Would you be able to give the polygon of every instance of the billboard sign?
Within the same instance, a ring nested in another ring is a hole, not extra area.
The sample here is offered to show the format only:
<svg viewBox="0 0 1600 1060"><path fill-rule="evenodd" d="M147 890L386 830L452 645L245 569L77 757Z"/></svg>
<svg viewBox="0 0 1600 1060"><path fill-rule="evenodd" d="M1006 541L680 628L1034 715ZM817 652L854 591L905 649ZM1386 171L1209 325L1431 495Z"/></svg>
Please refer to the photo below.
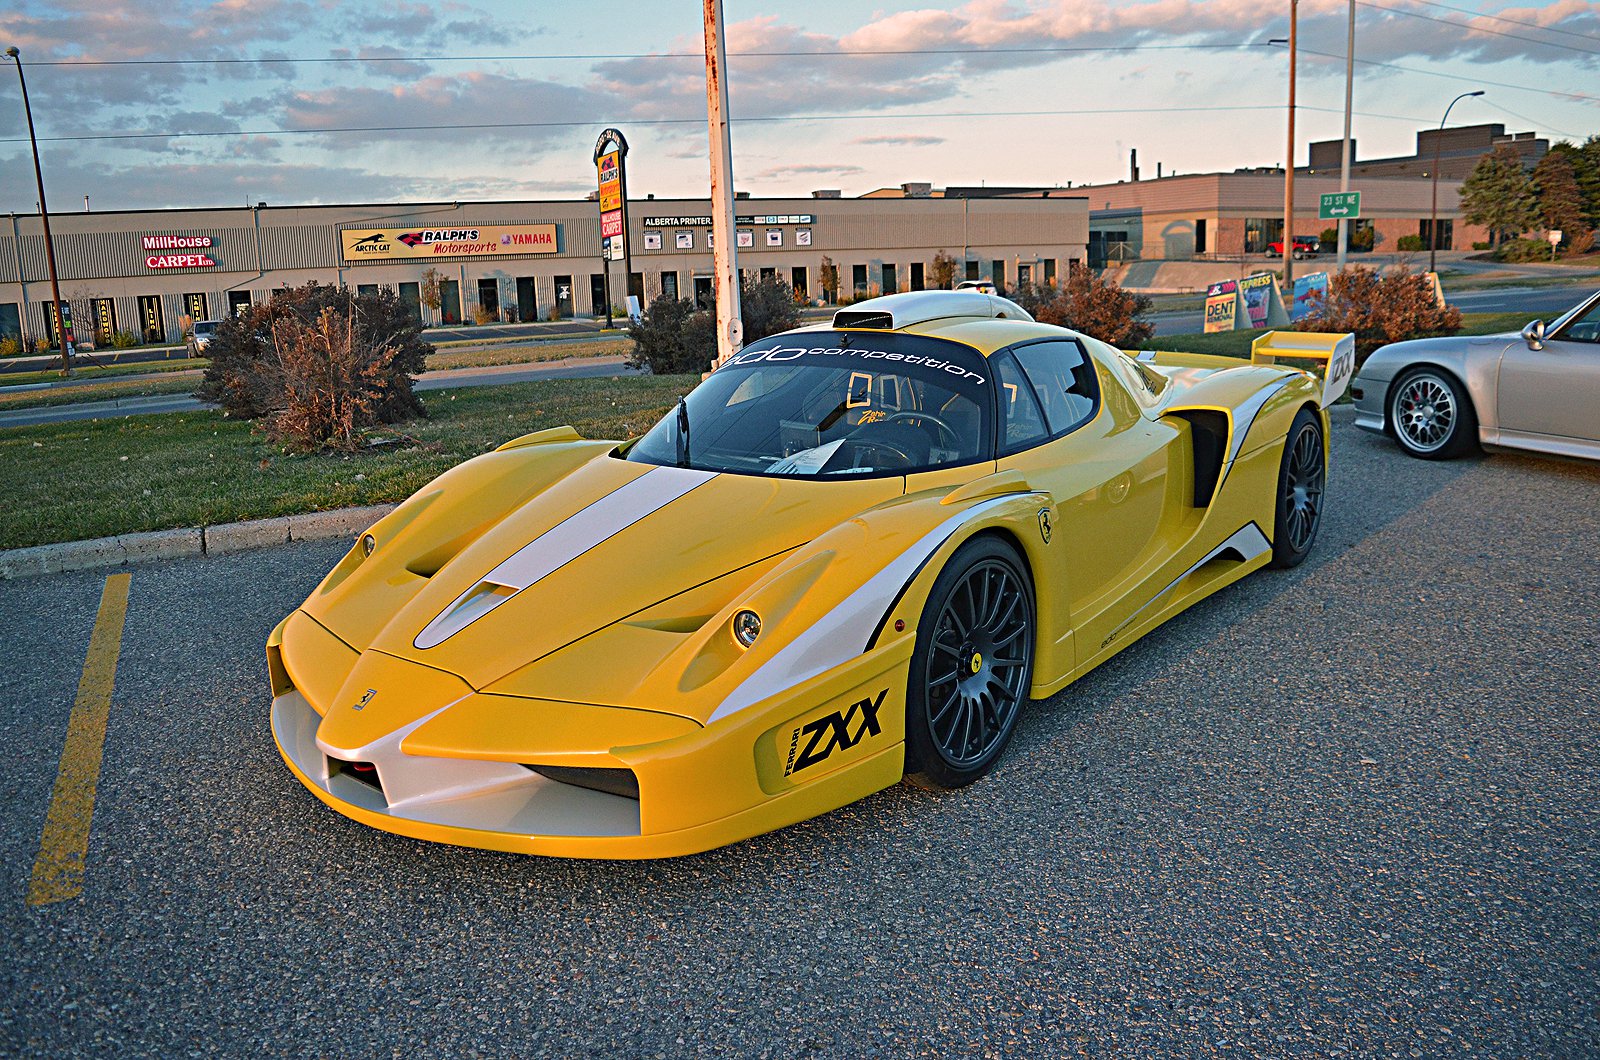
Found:
<svg viewBox="0 0 1600 1060"><path fill-rule="evenodd" d="M1270 274L1258 274L1240 280L1238 285L1248 319L1248 328L1255 329L1267 327L1272 317L1272 303L1277 294L1276 278Z"/></svg>
<svg viewBox="0 0 1600 1060"><path fill-rule="evenodd" d="M625 160L628 150L627 142L619 130L609 127L602 132L596 142L593 157L597 173L597 203L600 214L600 232L602 240L602 260L628 260L625 169Z"/></svg>
<svg viewBox="0 0 1600 1060"><path fill-rule="evenodd" d="M1326 304L1329 288L1329 275L1326 271L1295 277L1293 301L1290 313L1290 321L1299 321L1317 312Z"/></svg>
<svg viewBox="0 0 1600 1060"><path fill-rule="evenodd" d="M558 248L556 224L529 225L485 225L454 228L347 228L340 232L343 256L346 261L357 261L472 256L519 256L531 254L554 254Z"/></svg>

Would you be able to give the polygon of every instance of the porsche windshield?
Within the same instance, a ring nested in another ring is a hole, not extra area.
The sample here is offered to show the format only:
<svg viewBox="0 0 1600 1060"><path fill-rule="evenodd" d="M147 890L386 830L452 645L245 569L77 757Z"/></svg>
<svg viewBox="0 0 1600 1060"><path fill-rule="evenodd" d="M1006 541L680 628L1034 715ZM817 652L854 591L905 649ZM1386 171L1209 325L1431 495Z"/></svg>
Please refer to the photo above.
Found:
<svg viewBox="0 0 1600 1060"><path fill-rule="evenodd" d="M722 472L813 477L896 474L972 462L991 454L991 381L985 359L973 349L947 341L903 334L819 331L776 336L750 345L714 373L625 453L628 460Z"/></svg>

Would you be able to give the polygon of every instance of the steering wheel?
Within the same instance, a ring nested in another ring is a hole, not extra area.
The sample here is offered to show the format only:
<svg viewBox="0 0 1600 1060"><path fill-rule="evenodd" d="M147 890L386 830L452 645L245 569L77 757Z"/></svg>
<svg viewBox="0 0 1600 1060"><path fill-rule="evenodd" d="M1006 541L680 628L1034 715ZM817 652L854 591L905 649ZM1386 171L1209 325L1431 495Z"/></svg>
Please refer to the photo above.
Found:
<svg viewBox="0 0 1600 1060"><path fill-rule="evenodd" d="M864 465L859 462L859 457L862 451L880 451L898 459L902 467L913 467L917 462L913 456L891 442L880 438L865 437L861 438L852 437L850 441L857 458L851 462L853 467L878 466L875 460L871 465Z"/></svg>
<svg viewBox="0 0 1600 1060"><path fill-rule="evenodd" d="M905 420L918 420L930 422L936 425L951 444L950 448L961 450L962 438L948 423L938 416L929 412L917 411L905 411L892 414L880 422L887 424Z"/></svg>

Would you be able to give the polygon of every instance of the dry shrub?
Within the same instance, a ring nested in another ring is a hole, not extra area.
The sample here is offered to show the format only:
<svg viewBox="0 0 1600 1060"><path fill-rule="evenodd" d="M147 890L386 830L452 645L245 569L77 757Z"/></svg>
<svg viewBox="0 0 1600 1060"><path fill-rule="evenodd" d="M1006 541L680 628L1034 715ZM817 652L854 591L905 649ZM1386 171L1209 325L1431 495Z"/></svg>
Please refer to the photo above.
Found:
<svg viewBox="0 0 1600 1060"><path fill-rule="evenodd" d="M1041 322L1066 327L1122 348L1136 348L1153 334L1153 325L1141 319L1151 308L1150 298L1122 290L1113 280L1103 279L1091 269L1079 266L1070 269L1065 282L1052 300L1040 303L1034 317Z"/></svg>
<svg viewBox="0 0 1600 1060"><path fill-rule="evenodd" d="M1454 334L1461 326L1461 312L1453 306L1438 306L1431 281L1425 273L1413 273L1402 265L1384 274L1373 268L1361 266L1331 277L1328 298L1309 315L1293 325L1296 330L1318 332L1355 333L1358 361L1385 344L1419 337Z"/></svg>
<svg viewBox="0 0 1600 1060"><path fill-rule="evenodd" d="M275 292L271 300L221 324L208 349L211 358L199 394L222 405L231 416L263 420L271 433L302 449L357 448L362 432L379 423L396 423L426 414L412 387L412 375L420 373L433 346L421 340L421 327L414 312L387 287L372 295L353 296L348 289L312 285Z"/></svg>

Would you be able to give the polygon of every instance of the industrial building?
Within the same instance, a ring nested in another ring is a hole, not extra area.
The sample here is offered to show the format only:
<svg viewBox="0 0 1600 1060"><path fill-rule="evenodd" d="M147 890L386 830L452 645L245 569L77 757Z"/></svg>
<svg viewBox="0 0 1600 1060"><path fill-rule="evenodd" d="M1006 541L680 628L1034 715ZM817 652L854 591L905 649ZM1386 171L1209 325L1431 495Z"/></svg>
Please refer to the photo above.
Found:
<svg viewBox="0 0 1600 1060"><path fill-rule="evenodd" d="M52 214L51 225L62 298L70 303L76 338L103 348L121 331L147 342L180 342L187 321L217 318L268 298L274 289L314 282L366 290L389 284L428 321L525 320L604 314L607 300L622 306L625 290L645 302L663 295L709 301L712 290L711 206L707 200L648 198L628 201L629 261L602 262L599 211L593 201L526 201L227 208ZM1000 287L1051 281L1088 257L1088 200L1070 194L1038 199L949 199L740 198L736 204L739 267L747 274L778 277L807 297L868 295L931 287L933 262L941 252L956 260L956 279L991 279ZM0 225L0 335L56 338L43 235L38 215L12 215ZM426 307L437 291L438 309Z"/></svg>

